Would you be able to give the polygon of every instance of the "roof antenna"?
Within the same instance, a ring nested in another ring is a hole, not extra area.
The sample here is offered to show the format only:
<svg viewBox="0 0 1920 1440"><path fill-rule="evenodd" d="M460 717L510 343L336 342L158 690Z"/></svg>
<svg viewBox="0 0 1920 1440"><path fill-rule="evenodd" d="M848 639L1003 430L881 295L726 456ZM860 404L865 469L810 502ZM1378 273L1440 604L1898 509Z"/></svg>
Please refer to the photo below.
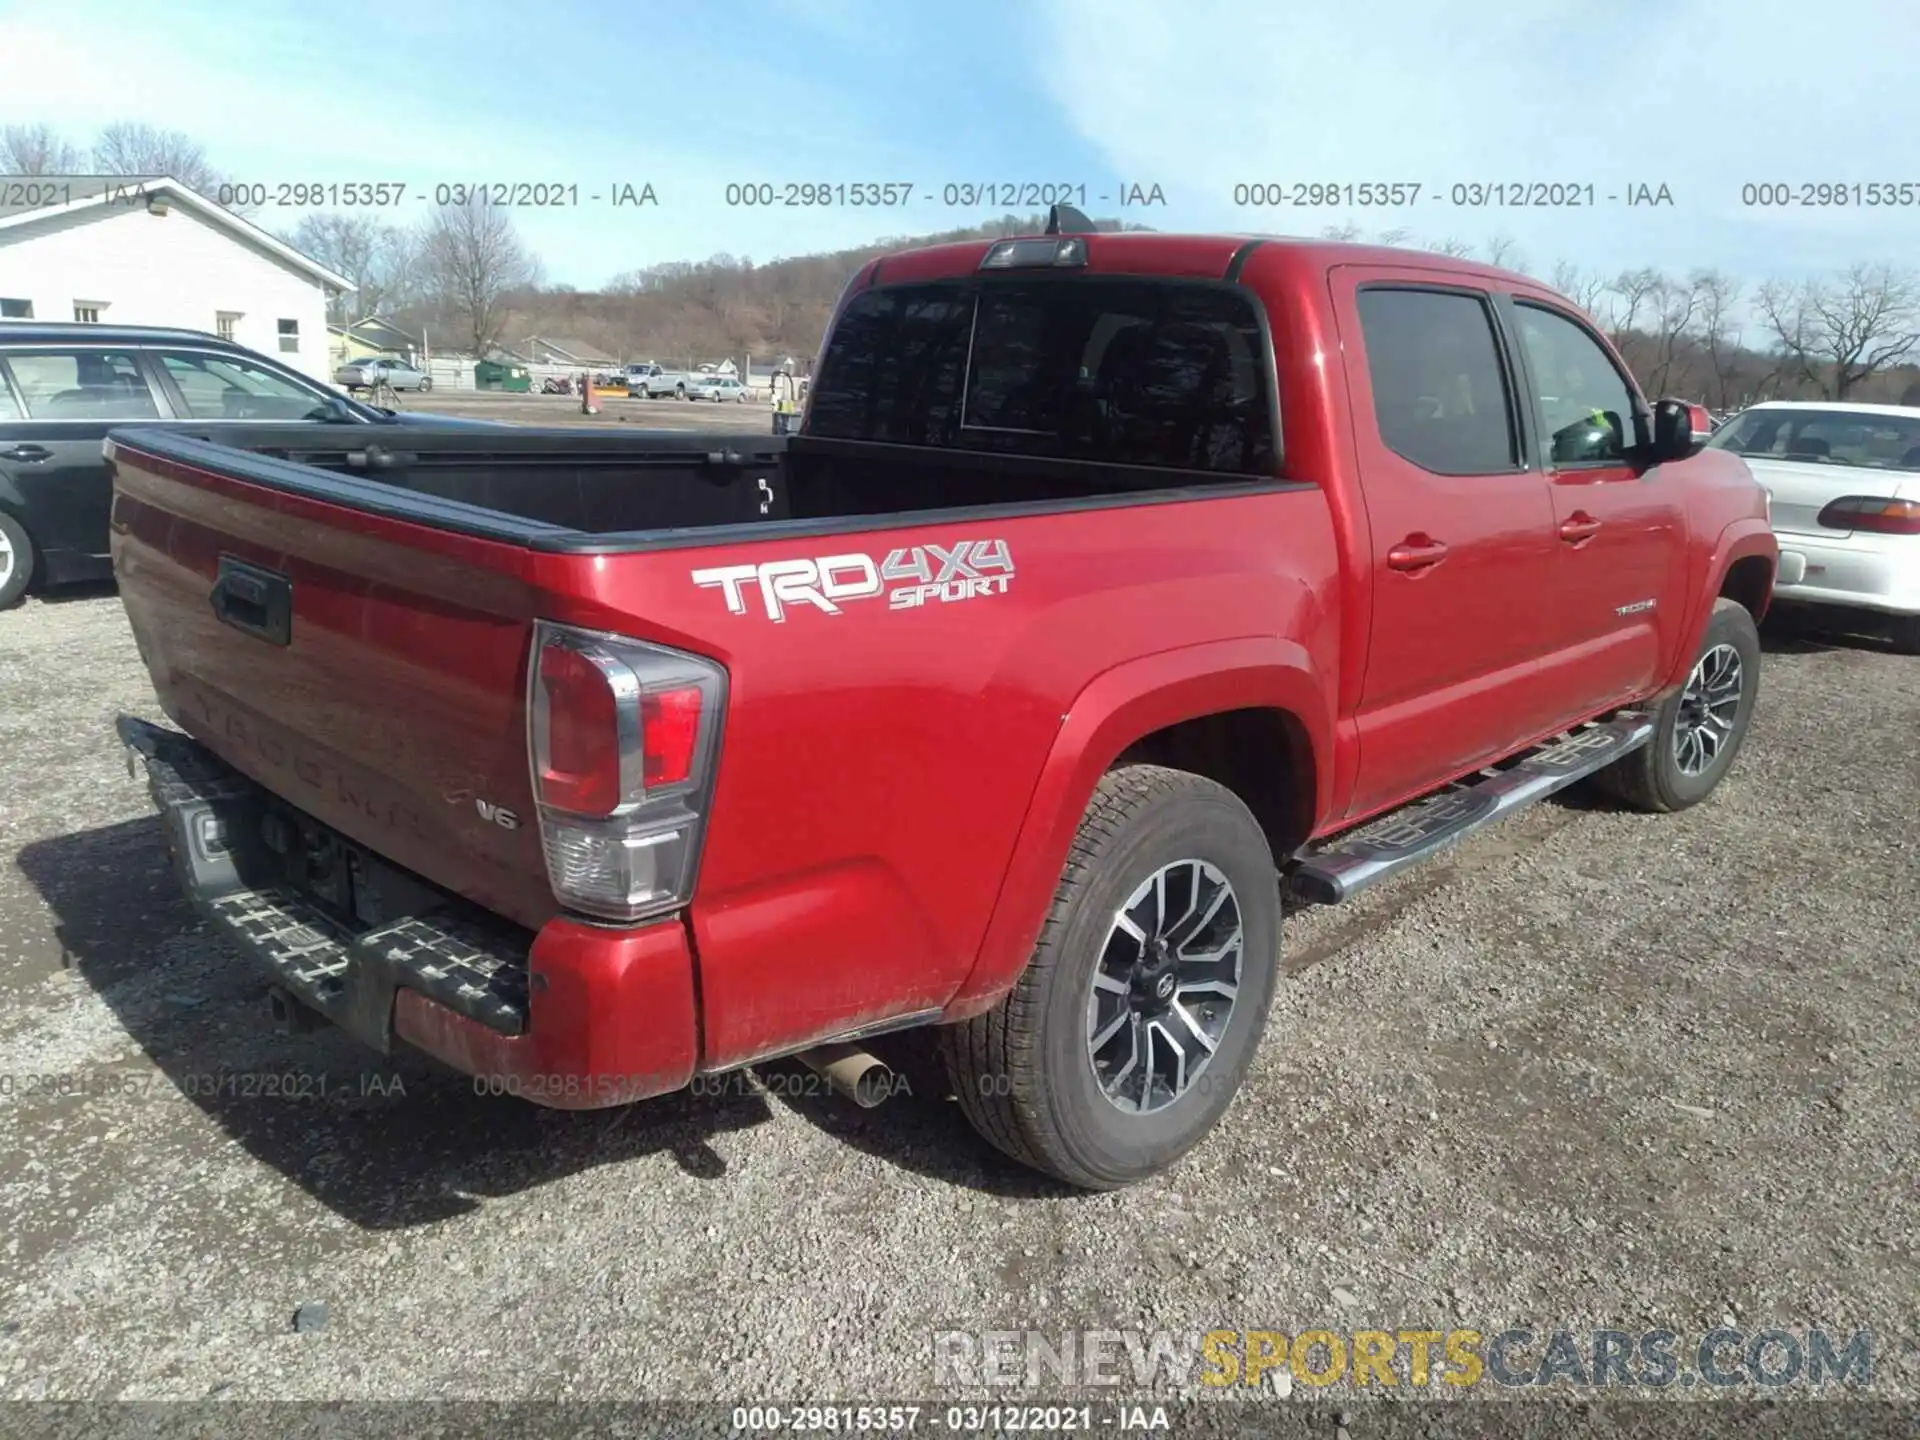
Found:
<svg viewBox="0 0 1920 1440"><path fill-rule="evenodd" d="M1096 227L1093 221L1080 211L1069 205L1055 204L1050 207L1049 218L1045 233L1049 235L1064 234L1087 234L1096 233Z"/></svg>

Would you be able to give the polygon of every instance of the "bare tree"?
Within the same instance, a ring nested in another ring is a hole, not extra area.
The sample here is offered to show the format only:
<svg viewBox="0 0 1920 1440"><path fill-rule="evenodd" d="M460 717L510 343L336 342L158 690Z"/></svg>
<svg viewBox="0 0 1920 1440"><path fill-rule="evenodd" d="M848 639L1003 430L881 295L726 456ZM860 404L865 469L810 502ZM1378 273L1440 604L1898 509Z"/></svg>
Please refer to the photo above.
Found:
<svg viewBox="0 0 1920 1440"><path fill-rule="evenodd" d="M1660 276L1649 293L1652 357L1648 370L1653 380L1649 388L1654 394L1669 393L1672 385L1690 391L1690 367L1682 342L1692 325L1700 301L1694 285Z"/></svg>
<svg viewBox="0 0 1920 1440"><path fill-rule="evenodd" d="M217 198L218 189L228 178L212 164L201 145L181 131L165 130L140 122L120 122L104 127L94 145L92 155L94 168L101 174L155 178L169 176L211 201Z"/></svg>
<svg viewBox="0 0 1920 1440"><path fill-rule="evenodd" d="M1639 327L1646 308L1664 282L1663 277L1650 267L1636 270L1623 271L1607 283L1603 292L1608 313L1606 319L1610 339L1617 345Z"/></svg>
<svg viewBox="0 0 1920 1440"><path fill-rule="evenodd" d="M1884 264L1857 264L1833 280L1798 283L1770 282L1758 291L1757 305L1778 346L1784 371L1814 387L1823 399L1844 399L1863 382L1901 361L1920 344L1920 284L1912 273Z"/></svg>
<svg viewBox="0 0 1920 1440"><path fill-rule="evenodd" d="M1704 270L1691 276L1692 287L1698 299L1694 325L1696 337L1706 357L1711 375L1713 404L1724 411L1731 403L1733 382L1737 367L1739 329L1734 319L1734 310L1739 301L1741 290L1739 282L1716 271Z"/></svg>
<svg viewBox="0 0 1920 1440"><path fill-rule="evenodd" d="M1427 243L1420 247L1434 253L1455 258L1469 259L1474 257L1474 248L1471 243L1452 237L1447 237L1437 241Z"/></svg>
<svg viewBox="0 0 1920 1440"><path fill-rule="evenodd" d="M508 209L475 201L465 206L440 206L429 223L423 249L423 277L430 294L455 316L469 339L474 355L483 357L499 345L510 316L509 299L514 292L538 283L539 265L520 240Z"/></svg>
<svg viewBox="0 0 1920 1440"><path fill-rule="evenodd" d="M1607 283L1601 276L1583 271L1577 266L1565 261L1556 262L1551 272L1550 283L1553 289L1570 299L1581 309L1595 315L1607 291Z"/></svg>
<svg viewBox="0 0 1920 1440"><path fill-rule="evenodd" d="M1361 240L1362 230L1356 225L1349 222L1340 225L1324 227L1320 233L1322 239L1339 243L1349 243Z"/></svg>
<svg viewBox="0 0 1920 1440"><path fill-rule="evenodd" d="M87 165L84 153L47 125L42 123L9 125L0 130L0 174L35 176L82 173Z"/></svg>
<svg viewBox="0 0 1920 1440"><path fill-rule="evenodd" d="M420 280L422 237L416 232L385 224L366 213L320 212L307 214L286 238L290 245L356 283L356 293L331 297L328 316L332 323L344 324L408 306L417 299Z"/></svg>
<svg viewBox="0 0 1920 1440"><path fill-rule="evenodd" d="M1494 267L1517 271L1523 271L1526 263L1513 237L1498 234L1487 241L1486 252L1487 263Z"/></svg>

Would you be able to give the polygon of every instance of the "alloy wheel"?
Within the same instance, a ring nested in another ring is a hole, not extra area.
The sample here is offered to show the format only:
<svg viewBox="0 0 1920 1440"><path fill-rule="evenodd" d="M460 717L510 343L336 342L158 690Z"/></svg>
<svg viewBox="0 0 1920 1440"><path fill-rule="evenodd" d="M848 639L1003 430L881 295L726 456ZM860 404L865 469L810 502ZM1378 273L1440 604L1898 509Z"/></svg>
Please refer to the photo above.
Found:
<svg viewBox="0 0 1920 1440"><path fill-rule="evenodd" d="M1143 881L1114 913L1097 962L1087 1000L1087 1053L1097 1084L1110 1103L1132 1114L1162 1110L1188 1093L1203 1076L1229 1024L1240 984L1244 934L1239 900L1225 874L1204 860L1184 859L1167 864Z"/></svg>
<svg viewBox="0 0 1920 1440"><path fill-rule="evenodd" d="M1736 647L1723 643L1710 648L1695 665L1682 692L1673 738L1675 764L1682 774L1692 777L1702 775L1716 763L1733 735L1743 691L1744 667Z"/></svg>

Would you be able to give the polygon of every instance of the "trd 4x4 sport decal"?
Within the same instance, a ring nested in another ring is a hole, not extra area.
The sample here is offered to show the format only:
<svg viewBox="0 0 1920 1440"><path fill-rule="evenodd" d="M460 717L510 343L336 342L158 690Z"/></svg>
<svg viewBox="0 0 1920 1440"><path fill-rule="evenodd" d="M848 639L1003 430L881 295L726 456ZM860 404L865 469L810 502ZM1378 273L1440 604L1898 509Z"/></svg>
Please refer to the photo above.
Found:
<svg viewBox="0 0 1920 1440"><path fill-rule="evenodd" d="M756 587L769 620L783 624L789 606L811 605L833 616L842 613L841 603L887 595L890 609L904 609L1006 593L1015 572L1005 540L962 541L950 547L931 544L892 550L878 564L870 554L856 553L709 568L690 572L696 586L721 589L730 613L747 614L747 588Z"/></svg>

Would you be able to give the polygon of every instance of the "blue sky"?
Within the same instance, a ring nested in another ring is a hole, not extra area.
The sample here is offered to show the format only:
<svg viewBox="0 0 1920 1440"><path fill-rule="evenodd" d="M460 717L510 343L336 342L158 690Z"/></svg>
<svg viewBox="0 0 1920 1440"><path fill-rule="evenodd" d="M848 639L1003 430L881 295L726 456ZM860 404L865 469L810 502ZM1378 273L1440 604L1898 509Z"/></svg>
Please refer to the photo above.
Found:
<svg viewBox="0 0 1920 1440"><path fill-rule="evenodd" d="M47 122L81 140L102 123L126 117L191 132L226 171L249 182L399 180L411 188L398 219L419 217L437 182L526 180L578 185L579 206L521 213L522 231L554 279L588 289L621 270L724 252L761 260L978 222L1003 207L942 204L947 182L1046 182L1087 187L1089 209L1171 229L1311 233L1342 222L1479 243L1504 235L1538 273L1563 260L1589 269L1722 267L1748 279L1830 270L1857 260L1920 260L1920 208L1743 207L1743 183L1920 182L1911 110L1920 52L1913 0L1711 1L1456 0L1446 10L1402 0L981 0L958 6L919 0L770 0L704 5L521 0L347 8L259 3L0 0L0 123ZM1418 182L1421 202L1399 211L1236 207L1234 186L1260 182ZM890 209L728 207L728 183L912 181L913 203ZM1449 203L1453 183L1592 183L1600 204L1591 210L1474 209ZM1124 212L1097 199L1123 184L1159 185L1168 204ZM1604 199L1639 184L1669 187L1673 205L1635 209ZM651 182L659 205L625 210L587 196ZM256 218L289 229L301 212L267 209Z"/></svg>

